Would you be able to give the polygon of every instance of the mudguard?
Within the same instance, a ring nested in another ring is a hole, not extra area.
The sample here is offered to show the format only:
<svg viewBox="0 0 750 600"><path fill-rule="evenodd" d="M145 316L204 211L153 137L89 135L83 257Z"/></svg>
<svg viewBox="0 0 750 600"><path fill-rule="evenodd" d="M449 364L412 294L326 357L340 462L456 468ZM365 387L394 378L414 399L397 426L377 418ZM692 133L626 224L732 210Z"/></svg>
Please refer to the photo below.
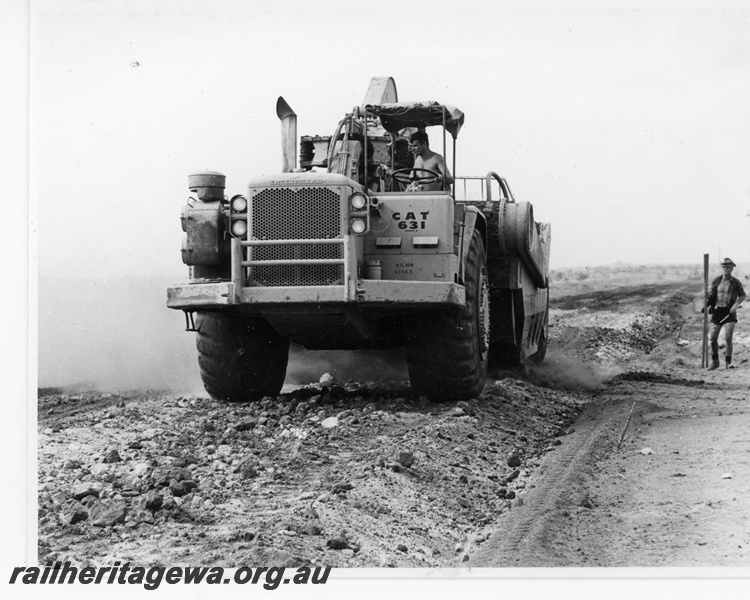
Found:
<svg viewBox="0 0 750 600"><path fill-rule="evenodd" d="M468 205L464 207L464 213L462 239L460 250L461 250L461 263L460 273L464 274L471 240L475 229L479 229L485 246L485 250L487 249L486 228L485 216L474 206Z"/></svg>

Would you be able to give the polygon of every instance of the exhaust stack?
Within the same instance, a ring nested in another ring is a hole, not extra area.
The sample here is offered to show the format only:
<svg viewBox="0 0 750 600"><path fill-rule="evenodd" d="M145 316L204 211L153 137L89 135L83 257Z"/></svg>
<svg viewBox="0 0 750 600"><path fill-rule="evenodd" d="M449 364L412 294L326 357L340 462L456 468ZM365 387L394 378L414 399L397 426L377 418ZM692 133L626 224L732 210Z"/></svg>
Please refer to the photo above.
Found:
<svg viewBox="0 0 750 600"><path fill-rule="evenodd" d="M297 115L283 98L284 97L278 97L276 108L277 115L281 122L282 158L282 172L293 172L296 166L297 146Z"/></svg>

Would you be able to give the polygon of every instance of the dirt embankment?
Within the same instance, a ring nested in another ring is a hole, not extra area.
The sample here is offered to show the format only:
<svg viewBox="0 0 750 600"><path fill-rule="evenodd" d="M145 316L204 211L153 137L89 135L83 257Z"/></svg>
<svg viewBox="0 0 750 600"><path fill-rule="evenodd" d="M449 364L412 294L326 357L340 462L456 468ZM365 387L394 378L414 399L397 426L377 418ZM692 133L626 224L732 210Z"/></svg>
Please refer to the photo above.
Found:
<svg viewBox="0 0 750 600"><path fill-rule="evenodd" d="M622 503L673 494L671 489L638 495L632 486L656 485L641 467L673 452L650 438L657 423L676 423L681 410L698 415L689 394L716 411L729 387L722 371L706 377L691 366L700 361L700 320L692 304L701 290L692 282L676 288L673 284L557 297L553 305L549 361L526 374L497 372L477 400L436 404L412 395L403 382L349 383L307 386L257 404L233 405L200 396L177 396L160 392L127 393L42 391L39 401L39 561L67 559L79 564L112 564L115 560L141 565L314 565L364 567L520 566L578 564L630 564L597 528L621 527L622 540L634 541L630 520L642 518L636 504L627 518ZM736 350L739 375L747 377L746 341L741 337ZM614 451L634 400L636 405L619 453ZM736 389L731 411L737 414L742 394ZM648 441L654 454L639 454ZM692 464L696 478L702 473L700 464Z"/></svg>

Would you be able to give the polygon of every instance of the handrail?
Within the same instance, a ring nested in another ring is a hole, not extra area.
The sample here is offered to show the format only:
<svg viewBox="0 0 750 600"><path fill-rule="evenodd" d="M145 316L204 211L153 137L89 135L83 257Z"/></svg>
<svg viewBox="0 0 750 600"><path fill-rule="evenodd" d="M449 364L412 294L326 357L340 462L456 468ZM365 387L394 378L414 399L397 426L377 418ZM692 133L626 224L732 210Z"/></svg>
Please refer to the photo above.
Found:
<svg viewBox="0 0 750 600"><path fill-rule="evenodd" d="M506 180L495 172L491 171L484 176L472 175L474 176L462 176L458 177L454 176L455 184L457 184L459 179L463 179L463 186L464 196L467 196L467 191L466 182L469 180L481 182L481 188L480 193L483 197L486 193L486 201L493 202L491 188L492 178L497 181L501 191L501 195L510 203L515 203L515 199Z"/></svg>
<svg viewBox="0 0 750 600"><path fill-rule="evenodd" d="M487 195L487 201L492 201L491 184L492 178L494 177L502 189L502 178L496 173L491 171L486 175Z"/></svg>

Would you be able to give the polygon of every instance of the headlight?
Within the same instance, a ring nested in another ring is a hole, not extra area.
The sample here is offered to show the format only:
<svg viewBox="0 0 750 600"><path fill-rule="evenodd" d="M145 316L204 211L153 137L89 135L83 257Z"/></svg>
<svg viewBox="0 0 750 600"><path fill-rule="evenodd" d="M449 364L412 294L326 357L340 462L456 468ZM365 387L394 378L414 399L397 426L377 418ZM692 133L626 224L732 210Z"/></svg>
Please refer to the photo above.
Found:
<svg viewBox="0 0 750 600"><path fill-rule="evenodd" d="M361 234L365 232L367 228L366 222L362 219L355 219L351 221L351 228L353 233L357 234Z"/></svg>
<svg viewBox="0 0 750 600"><path fill-rule="evenodd" d="M232 198L230 202L232 211L238 213L242 213L246 211L248 206L247 199L241 195L237 195Z"/></svg>
<svg viewBox="0 0 750 600"><path fill-rule="evenodd" d="M368 201L366 196L356 191L350 198L350 202L351 206L354 210L362 210L366 206Z"/></svg>
<svg viewBox="0 0 750 600"><path fill-rule="evenodd" d="M231 228L232 234L236 237L242 237L246 235L247 231L247 225L245 221L238 220L233 222Z"/></svg>

